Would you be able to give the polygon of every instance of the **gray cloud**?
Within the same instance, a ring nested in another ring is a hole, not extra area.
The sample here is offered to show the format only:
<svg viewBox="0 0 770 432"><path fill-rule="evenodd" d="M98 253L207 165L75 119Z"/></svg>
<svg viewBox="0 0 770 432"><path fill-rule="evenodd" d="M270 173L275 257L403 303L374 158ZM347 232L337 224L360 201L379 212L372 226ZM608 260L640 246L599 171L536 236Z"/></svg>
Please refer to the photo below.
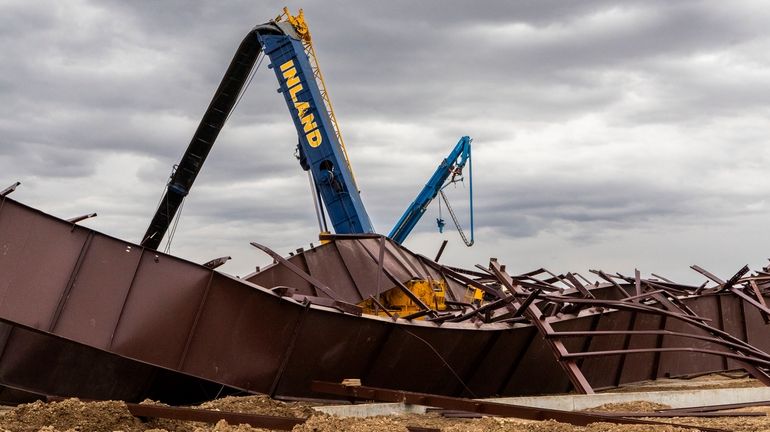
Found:
<svg viewBox="0 0 770 432"><path fill-rule="evenodd" d="M386 233L460 135L474 136L477 247L450 249L446 259L467 266L491 256L510 257L522 265L554 266L557 272L606 265L629 268L635 266L687 278L680 270L695 261L718 272L730 272L738 262L761 262L765 257L766 175L770 73L768 11L754 2L650 1L612 2L608 1L424 2L364 3L341 1L308 3L304 7L367 208L378 230ZM0 6L0 170L6 183L25 182L14 197L63 217L97 210L101 215L87 224L114 235L137 241L153 212L162 186L190 139L236 47L250 28L279 14L280 2L91 2L72 3L11 1ZM313 241L317 230L305 176L292 156L297 135L265 61L219 139L186 204L172 251L202 262L218 254L237 256L225 270L245 274L261 259L247 245L255 239L285 252ZM420 252L432 254L440 239L435 229L435 203L408 244ZM462 188L451 192L453 204L467 226L467 203Z"/></svg>

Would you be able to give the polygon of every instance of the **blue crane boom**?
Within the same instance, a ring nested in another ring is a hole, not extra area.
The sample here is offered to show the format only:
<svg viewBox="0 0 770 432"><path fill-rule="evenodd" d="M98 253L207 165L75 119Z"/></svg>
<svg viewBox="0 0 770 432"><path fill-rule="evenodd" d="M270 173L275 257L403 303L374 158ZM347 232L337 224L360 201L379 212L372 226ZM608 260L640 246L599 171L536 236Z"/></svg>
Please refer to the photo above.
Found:
<svg viewBox="0 0 770 432"><path fill-rule="evenodd" d="M144 247L157 249L183 201L192 187L219 133L236 104L260 53L264 52L270 59L299 136L299 151L303 168L311 172L315 192L321 197L335 232L339 234L370 233L374 231L356 185L326 90L319 89L316 76L323 82L318 68L311 65L308 54L314 54L301 10L297 17L293 17L284 9L288 21L280 22L280 18L254 28L244 39L239 47L179 164L175 167L164 194L141 242ZM310 46L307 53L303 40Z"/></svg>
<svg viewBox="0 0 770 432"><path fill-rule="evenodd" d="M447 157L441 163L419 194L403 214L388 236L400 245L411 232L424 214L428 206L447 184L451 183L457 176L461 175L463 167L471 159L471 137L463 136ZM471 206L471 234L473 229L472 215L473 215ZM453 213L450 212L459 230L459 226ZM469 245L473 243L472 238Z"/></svg>
<svg viewBox="0 0 770 432"><path fill-rule="evenodd" d="M309 168L316 188L321 197L335 232L339 234L366 233L374 232L341 145L313 74L310 63L300 40L285 36L266 35L260 36L265 52L270 58L272 67L280 83L280 90L284 97L299 135L299 151L306 163L302 168Z"/></svg>

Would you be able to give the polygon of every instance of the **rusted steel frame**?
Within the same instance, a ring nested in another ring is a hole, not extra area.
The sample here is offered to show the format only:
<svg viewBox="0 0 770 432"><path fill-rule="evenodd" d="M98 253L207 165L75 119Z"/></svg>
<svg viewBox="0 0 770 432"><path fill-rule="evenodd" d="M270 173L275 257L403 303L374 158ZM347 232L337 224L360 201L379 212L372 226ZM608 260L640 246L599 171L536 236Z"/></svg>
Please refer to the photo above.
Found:
<svg viewBox="0 0 770 432"><path fill-rule="evenodd" d="M723 312L722 296L718 295L713 296L716 303L717 310L718 328L724 331L725 329L724 310ZM727 358L723 357L722 360L722 366L723 370L727 370L729 361Z"/></svg>
<svg viewBox="0 0 770 432"><path fill-rule="evenodd" d="M722 285L719 289L719 291L723 291L731 289L745 274L749 272L749 266L745 265Z"/></svg>
<svg viewBox="0 0 770 432"><path fill-rule="evenodd" d="M337 243L333 241L332 245L336 254L333 259L339 258L339 262L343 265L340 266L344 269L344 273L348 276L352 282L356 292L362 300L364 296L360 288L356 282L350 269L344 259ZM312 249L313 253L317 253L317 249ZM303 256L303 257L307 265L307 257Z"/></svg>
<svg viewBox="0 0 770 432"><path fill-rule="evenodd" d="M488 323L496 323L517 324L517 323L524 324L528 324L529 322L527 318L523 317L511 317L512 313L510 312L505 313L505 314L493 317Z"/></svg>
<svg viewBox="0 0 770 432"><path fill-rule="evenodd" d="M381 237L379 242L378 261L377 279L376 290L376 298L375 302L376 307L379 307L379 300L381 292L382 274L383 267L384 263L385 241L385 237ZM375 314L377 314L377 309L375 309Z"/></svg>
<svg viewBox="0 0 770 432"><path fill-rule="evenodd" d="M500 309L498 308L504 307L511 302L515 301L516 297L514 296L509 296L504 298L488 303L472 311L459 316L454 317L447 320L449 322L459 322L473 317L473 316L481 314L491 310Z"/></svg>
<svg viewBox="0 0 770 432"><path fill-rule="evenodd" d="M715 335L727 341L728 340L732 342L755 355L766 358L770 361L770 354L767 353L730 334L687 316L662 309L636 303L630 303L621 301L607 300L594 300L574 298L573 299L549 295L545 295L544 299L554 299L560 301L586 303L595 306L604 306L610 308L634 311L641 311L666 316L683 321Z"/></svg>
<svg viewBox="0 0 770 432"><path fill-rule="evenodd" d="M77 224L77 223L87 219L92 218L97 216L97 213L93 212L95 213L90 213L71 218L65 220L73 224Z"/></svg>
<svg viewBox="0 0 770 432"><path fill-rule="evenodd" d="M208 280L206 287L203 293L195 315L195 317L191 326L181 355L176 369L182 370L188 354L192 342L197 330L201 315L203 313L204 307L207 301L211 286L216 272L211 271Z"/></svg>
<svg viewBox="0 0 770 432"><path fill-rule="evenodd" d="M564 283L564 276L562 275L557 275L549 270L545 268L542 268L543 272L551 276L554 282L560 282L569 288L569 284ZM552 279L548 279L549 282Z"/></svg>
<svg viewBox="0 0 770 432"><path fill-rule="evenodd" d="M47 331L52 333L57 324L65 306L75 282L91 244L94 236L94 231L89 231L81 249L75 264L68 280L67 284L63 290L56 308L52 317Z"/></svg>
<svg viewBox="0 0 770 432"><path fill-rule="evenodd" d="M635 269L634 272L634 282L636 297L638 297L642 295L641 277L639 269Z"/></svg>
<svg viewBox="0 0 770 432"><path fill-rule="evenodd" d="M431 315L435 316L436 312L426 304L410 290L387 269L383 267L383 271L394 284L408 297L423 310L428 310Z"/></svg>
<svg viewBox="0 0 770 432"><path fill-rule="evenodd" d="M438 262L442 255L448 243L448 240L444 239L433 261L436 262Z"/></svg>
<svg viewBox="0 0 770 432"><path fill-rule="evenodd" d="M418 311L404 316L403 319L410 321L433 313L433 310L429 309L425 309Z"/></svg>
<svg viewBox="0 0 770 432"><path fill-rule="evenodd" d="M530 282L525 279L517 279L513 278L519 285L525 288L532 290L537 290L537 289L551 293L557 293L567 295L571 293L564 291L572 291L575 293L579 292L571 288L561 288L554 285L543 282L535 279L528 278L534 282Z"/></svg>
<svg viewBox="0 0 770 432"><path fill-rule="evenodd" d="M736 295L745 301L758 309L761 313L766 314L770 314L770 308L763 304L759 302L751 297L745 293L740 289L732 287L727 290Z"/></svg>
<svg viewBox="0 0 770 432"><path fill-rule="evenodd" d="M580 282L570 271L565 275L565 279L570 282L570 286L571 285L581 293L584 297L589 298L595 298L591 292L584 286L582 282Z"/></svg>
<svg viewBox="0 0 770 432"><path fill-rule="evenodd" d="M645 293L628 297L621 299L621 301L628 302L633 302L637 300L646 298L656 294L664 292L661 290L655 290L653 291L649 291Z"/></svg>
<svg viewBox="0 0 770 432"><path fill-rule="evenodd" d="M395 319L393 315L388 311L386 307L379 302L374 296L375 295L372 295L368 298L378 307L383 310L387 316L393 319Z"/></svg>
<svg viewBox="0 0 770 432"><path fill-rule="evenodd" d="M663 353L659 352L655 352L653 359L652 368L653 378L656 378L660 376L661 368L661 359ZM661 318L658 323L658 329L663 332L667 326L668 322L668 316L664 315L657 315ZM659 348L663 347L663 343L665 339L665 335L660 335L656 337L655 343L655 347Z"/></svg>
<svg viewBox="0 0 770 432"><path fill-rule="evenodd" d="M361 386L345 386L341 384L318 381L313 381L310 388L314 391L334 395L366 400L374 400L382 402L399 402L437 407L445 409L532 420L551 420L583 426L597 422L605 422L623 424L667 425L712 432L723 430L717 429L674 424L639 419L623 418L591 413L566 411L552 409L531 407L476 400L472 399L451 397L430 394Z"/></svg>
<svg viewBox="0 0 770 432"><path fill-rule="evenodd" d="M670 293L672 292L688 296L694 295L698 295L697 288L693 287L688 287L691 289L687 289L680 285L663 284L645 279L646 280L641 280L643 284L648 286L650 289L657 290L665 291Z"/></svg>
<svg viewBox="0 0 770 432"><path fill-rule="evenodd" d="M668 347L664 348L646 348L618 350L595 351L575 353L565 353L563 357L569 359L575 358L600 357L627 354L632 354L658 352L694 352L719 356L726 356L741 362L751 364L756 363L764 367L770 367L770 361L764 360L754 357L745 356L729 352L698 348L688 347Z"/></svg>
<svg viewBox="0 0 770 432"><path fill-rule="evenodd" d="M627 356L626 354L621 354L618 364L615 376L614 382L614 386L617 387L620 385L623 372ZM635 326L638 313L636 312L631 312L628 327L627 327L629 331L633 331ZM624 337L623 346L622 350L628 350L630 344L631 334L626 333Z"/></svg>
<svg viewBox="0 0 770 432"><path fill-rule="evenodd" d="M18 181L13 184L0 191L0 197L4 197L15 191L18 186L22 183Z"/></svg>
<svg viewBox="0 0 770 432"><path fill-rule="evenodd" d="M572 273L574 276L581 279L585 282L586 286L594 286L594 283L589 280L586 278L581 274L577 272Z"/></svg>
<svg viewBox="0 0 770 432"><path fill-rule="evenodd" d="M504 295L490 287L480 283L479 282L464 275L450 267L441 265L428 260L424 262L430 266L439 271L443 268L447 275L466 285L470 285L483 291L499 299L504 297Z"/></svg>
<svg viewBox="0 0 770 432"><path fill-rule="evenodd" d="M524 312L539 296L541 292L541 289L538 289L531 292L519 306L517 311L513 314L512 318L520 317Z"/></svg>
<svg viewBox="0 0 770 432"><path fill-rule="evenodd" d="M757 300L764 308L769 310L765 301L764 297L761 292L755 280L749 280L749 284ZM760 313L765 323L766 324L770 323L770 314L764 310L760 309Z"/></svg>
<svg viewBox="0 0 770 432"><path fill-rule="evenodd" d="M764 384L770 387L770 376L764 371L758 368L750 362L742 361L741 362L749 373ZM674 296L671 296L671 303L677 308L695 316L698 316L680 300ZM709 332L713 335L719 336L723 339L726 339L715 332L717 331L723 334L727 334L721 329L716 329L715 327L707 326ZM743 305L741 304L742 319L744 327L746 326L746 315L743 311ZM741 350L733 347L727 346L727 348L736 352L740 355L744 355ZM763 351L757 349L758 353L767 357L768 354ZM748 342L748 330L744 329L746 340ZM722 357L724 364L727 364L727 357ZM730 338L734 340L741 340L731 335ZM657 294L662 298L664 294ZM750 346L747 342L745 342L745 345ZM703 321L699 317L698 321ZM741 272L736 273L741 275Z"/></svg>
<svg viewBox="0 0 770 432"><path fill-rule="evenodd" d="M723 280L697 265L691 265L690 268L701 274L711 280L715 282L719 285L723 285L726 283Z"/></svg>
<svg viewBox="0 0 770 432"><path fill-rule="evenodd" d="M657 300L660 305L672 312L677 313L677 311L683 315L702 322L708 322L713 321L709 318L702 317L698 315L683 303L674 295L664 290L651 296L653 299Z"/></svg>
<svg viewBox="0 0 770 432"><path fill-rule="evenodd" d="M328 287L322 282L305 272L294 264L287 260L279 254L267 247L255 242L249 243L254 247L264 252L269 255L278 262L304 280L322 291L331 298L335 300L339 300L339 297L335 294L333 290Z"/></svg>
<svg viewBox="0 0 770 432"><path fill-rule="evenodd" d="M445 304L450 306L454 306L460 308L459 310L465 311L464 310L469 308L471 309L475 309L475 307L473 304L465 302L455 301L449 300L445 300Z"/></svg>
<svg viewBox="0 0 770 432"><path fill-rule="evenodd" d="M336 309L342 312L358 316L362 316L362 308L356 305L341 301L322 297L311 296L298 294L293 294L291 298L302 303L306 302L317 305Z"/></svg>
<svg viewBox="0 0 770 432"><path fill-rule="evenodd" d="M521 275L511 276L513 280L518 281L523 287L525 283L530 283L527 281L532 281L531 285L536 286L551 291L555 291L562 292L566 289L571 289L572 287L567 284L567 288L561 287L547 281L534 277L538 274L545 272L544 268L539 271L536 271L525 273ZM487 271L492 278L495 278L495 276ZM478 267L483 269L484 267L477 264ZM555 282L560 282L560 280L556 278Z"/></svg>
<svg viewBox="0 0 770 432"><path fill-rule="evenodd" d="M671 280L657 274L653 273L651 273L651 276L661 280L662 281L669 283L675 284L675 282L671 281Z"/></svg>
<svg viewBox="0 0 770 432"><path fill-rule="evenodd" d="M668 291L677 292L686 295L692 295L697 288L696 287L678 284L667 279L663 280L655 280L640 278L640 282L642 285L646 285L653 289L662 289ZM617 278L621 279L630 284L636 284L636 277L630 277L617 273Z"/></svg>
<svg viewBox="0 0 770 432"><path fill-rule="evenodd" d="M591 317L590 326L588 332L595 332L601 320L601 314L596 314ZM591 345L593 341L593 335L588 335L584 340L581 348L581 352L585 352L589 350ZM576 361L577 366L582 368L583 360L582 358Z"/></svg>
<svg viewBox="0 0 770 432"><path fill-rule="evenodd" d="M555 356L557 361L569 378L576 390L582 393L589 394L593 394L594 392L590 384L576 363L572 360L565 360L565 354L569 353L565 346L561 341L546 337L549 334L554 332L553 328L545 319L541 319L542 312L535 304L531 304L523 310L525 315L538 330ZM508 274L504 272L499 264L495 259L490 259L490 268L497 277L500 282L512 293L522 291L516 287ZM517 309L521 308L516 304Z"/></svg>
<svg viewBox="0 0 770 432"><path fill-rule="evenodd" d="M592 273L597 274L597 275L611 284L618 290L620 291L622 298L627 297L629 293L623 288L611 277L601 270L588 270Z"/></svg>
<svg viewBox="0 0 770 432"><path fill-rule="evenodd" d="M111 333L108 345L108 350L112 351L115 336L120 328L127 303L136 282L137 277L142 266L144 254L147 253L155 253L156 251L152 249L145 249L139 245L139 257L130 282L125 294L122 299L121 308L113 329Z"/></svg>
<svg viewBox="0 0 770 432"><path fill-rule="evenodd" d="M387 268L383 266L382 271L401 291L423 310L427 310L431 311L431 316L436 316L436 312L432 308L427 305L418 297L413 293L391 272ZM371 259L375 259L369 251L368 249L364 248L364 249Z"/></svg>
<svg viewBox="0 0 770 432"><path fill-rule="evenodd" d="M282 356L281 363L278 369L271 385L269 389L268 394L271 398L275 397L275 393L293 352L296 344L296 341L299 335L311 304L308 301L304 306L303 310L299 315L293 329L291 339Z"/></svg>
<svg viewBox="0 0 770 432"><path fill-rule="evenodd" d="M702 340L725 345L741 349L743 349L743 346L723 339L709 336L664 330L611 330L607 331L558 331L548 336L555 338L570 338L588 336L602 336L625 335L631 336L636 335L658 335L678 337Z"/></svg>

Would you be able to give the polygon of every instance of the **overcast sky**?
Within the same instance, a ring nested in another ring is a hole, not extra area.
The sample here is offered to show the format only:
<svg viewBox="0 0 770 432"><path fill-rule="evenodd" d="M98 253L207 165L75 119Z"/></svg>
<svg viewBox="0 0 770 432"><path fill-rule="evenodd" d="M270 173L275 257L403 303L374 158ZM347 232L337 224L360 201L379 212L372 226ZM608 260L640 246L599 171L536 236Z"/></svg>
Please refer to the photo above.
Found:
<svg viewBox="0 0 770 432"><path fill-rule="evenodd" d="M461 135L474 137L476 245L468 250L452 228L440 235L435 228L436 202L405 245L432 257L444 238L451 240L444 261L468 267L496 256L516 273L545 266L555 272L595 269L632 274L634 268L690 282L702 281L688 266L696 263L726 278L747 263L756 269L767 263L770 213L767 197L770 180L770 8L766 2L738 1L529 1L488 2L336 1L288 2L292 10L303 6L367 209L378 231L386 234ZM22 181L13 198L64 218L97 211L99 216L83 224L137 243L146 229L172 167L184 151L237 46L250 28L279 14L283 1L50 1L0 0L0 186ZM218 140L185 205L171 252L199 263L226 254L235 258L221 270L241 275L268 261L247 243L255 240L284 253L318 240L308 180L293 156L297 136L274 76L264 63ZM459 186L449 196L467 226L467 190Z"/></svg>

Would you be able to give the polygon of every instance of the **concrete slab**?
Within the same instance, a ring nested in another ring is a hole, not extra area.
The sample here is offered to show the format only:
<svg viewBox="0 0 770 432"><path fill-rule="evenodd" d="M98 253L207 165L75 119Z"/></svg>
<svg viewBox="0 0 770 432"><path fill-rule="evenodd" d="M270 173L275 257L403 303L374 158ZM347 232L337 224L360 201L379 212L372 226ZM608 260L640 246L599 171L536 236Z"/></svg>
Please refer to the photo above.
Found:
<svg viewBox="0 0 770 432"><path fill-rule="evenodd" d="M673 408L764 401L770 401L770 387L743 388L703 389L664 391L609 393L604 393L589 395L568 395L525 397L493 398L483 400L508 404L573 411L583 410L610 403L618 403L636 401L647 401L668 405ZM329 406L314 407L314 409L330 414L346 417L360 417L414 413L424 413L428 407L423 406L399 403L374 403L368 404Z"/></svg>

